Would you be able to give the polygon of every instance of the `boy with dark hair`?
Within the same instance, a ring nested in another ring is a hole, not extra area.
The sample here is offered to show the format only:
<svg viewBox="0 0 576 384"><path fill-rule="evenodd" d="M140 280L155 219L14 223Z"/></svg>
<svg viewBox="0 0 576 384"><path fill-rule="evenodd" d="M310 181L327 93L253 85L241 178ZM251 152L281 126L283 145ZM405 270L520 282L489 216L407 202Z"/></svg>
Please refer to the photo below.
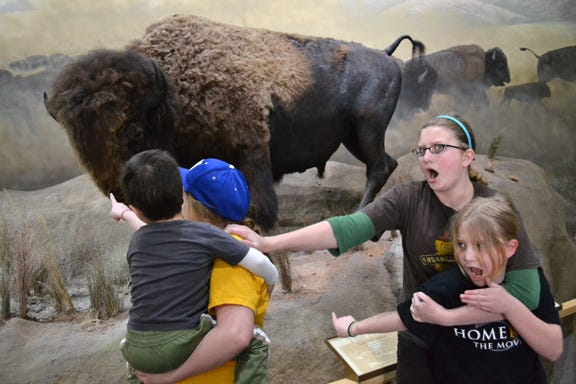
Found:
<svg viewBox="0 0 576 384"><path fill-rule="evenodd" d="M127 163L121 177L121 183L126 202L130 208L121 212L119 218L134 214L147 225L140 227L132 236L128 251L128 261L131 277L131 295L132 305L128 322L126 338L121 348L125 358L132 367L143 372L160 373L175 369L185 361L212 326L212 320L203 316L208 306L210 275L215 258L220 258L232 265L240 265L263 277L268 286L272 286L278 278L278 271L266 256L234 239L222 230L210 224L186 220L182 218L183 186L177 163L167 152L159 150L148 150L133 156Z"/></svg>

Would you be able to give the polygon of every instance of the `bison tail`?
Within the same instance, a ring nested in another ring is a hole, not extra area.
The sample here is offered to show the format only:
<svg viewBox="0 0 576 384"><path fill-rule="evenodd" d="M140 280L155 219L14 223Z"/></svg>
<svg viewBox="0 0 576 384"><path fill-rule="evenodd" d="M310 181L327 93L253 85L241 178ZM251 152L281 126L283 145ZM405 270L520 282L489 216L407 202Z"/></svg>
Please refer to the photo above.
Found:
<svg viewBox="0 0 576 384"><path fill-rule="evenodd" d="M520 50L523 51L528 51L533 53L535 57L539 59L541 57L535 53L532 49L524 47L521 47Z"/></svg>
<svg viewBox="0 0 576 384"><path fill-rule="evenodd" d="M399 37L387 48L383 51L390 57L403 40L407 39L411 42L413 46L412 51L412 57L420 56L425 54L425 47L423 43L419 41L415 40L409 35L403 35Z"/></svg>

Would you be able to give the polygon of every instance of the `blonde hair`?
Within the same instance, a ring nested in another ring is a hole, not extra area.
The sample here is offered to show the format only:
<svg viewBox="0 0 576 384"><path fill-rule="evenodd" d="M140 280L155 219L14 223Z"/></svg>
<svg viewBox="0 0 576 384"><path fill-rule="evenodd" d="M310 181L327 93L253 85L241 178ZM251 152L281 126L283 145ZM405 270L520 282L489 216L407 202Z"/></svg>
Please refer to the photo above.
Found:
<svg viewBox="0 0 576 384"><path fill-rule="evenodd" d="M489 198L478 197L473 200L453 216L450 226L451 240L456 252L457 240L461 231L467 231L475 243L482 243L486 248L486 253L490 259L494 268L490 278L492 278L505 270L507 260L506 253L507 244L510 240L517 239L519 227L518 221L514 207L510 199L503 195L499 194ZM485 260L480 259L478 260L483 269L485 266ZM457 262L460 260L456 257Z"/></svg>
<svg viewBox="0 0 576 384"><path fill-rule="evenodd" d="M458 123L448 118L444 117L445 115L438 116L431 119L424 124L421 130L433 126L437 126L446 128L452 131L457 139L467 148L474 150L477 148L475 136L473 131L469 123L457 114L449 114L447 115L460 122L466 129L465 132ZM469 166L468 171L470 180L484 185L488 185L488 183L481 173L471 166ZM467 132L470 136L470 140L468 140ZM469 141L472 146L471 149L469 145Z"/></svg>
<svg viewBox="0 0 576 384"><path fill-rule="evenodd" d="M192 219L196 221L206 222L223 229L227 224L233 223L231 221L224 218L206 207L199 201L194 198L191 194L184 192L184 202L182 208L182 214L185 219ZM261 234L260 228L256 226L255 222L247 217L238 223L248 226L258 233Z"/></svg>

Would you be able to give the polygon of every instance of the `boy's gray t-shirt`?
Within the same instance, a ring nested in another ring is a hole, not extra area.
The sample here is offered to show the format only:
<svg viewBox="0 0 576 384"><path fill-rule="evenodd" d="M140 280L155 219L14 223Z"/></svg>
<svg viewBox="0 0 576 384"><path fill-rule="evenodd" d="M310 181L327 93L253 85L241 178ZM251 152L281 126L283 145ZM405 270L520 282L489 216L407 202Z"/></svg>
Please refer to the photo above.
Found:
<svg viewBox="0 0 576 384"><path fill-rule="evenodd" d="M142 227L133 234L129 246L127 256L131 279L131 299L132 303L128 323L128 329L140 331L169 331L194 328L198 324L201 314L206 312L209 298L209 283L214 259L218 257L232 265L236 265L244 258L249 248L218 228L206 223L181 220L149 224Z"/></svg>

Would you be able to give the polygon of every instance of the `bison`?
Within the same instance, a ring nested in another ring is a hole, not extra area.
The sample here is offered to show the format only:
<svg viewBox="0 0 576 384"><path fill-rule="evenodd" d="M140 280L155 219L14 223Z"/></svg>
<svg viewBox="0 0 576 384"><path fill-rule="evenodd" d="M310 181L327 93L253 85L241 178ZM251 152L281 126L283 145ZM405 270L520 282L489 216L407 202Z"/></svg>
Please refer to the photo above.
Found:
<svg viewBox="0 0 576 384"><path fill-rule="evenodd" d="M386 50L371 49L356 43L216 23L199 17L174 15L148 27L143 37L128 44L124 50L95 50L70 63L55 80L50 96L45 96L46 109L64 128L81 162L102 192L120 194L117 178L123 164L135 153L152 148L167 149L182 166L188 167L204 157L217 157L234 164L244 173L250 188L252 200L250 215L265 229L274 225L278 208L274 185L283 175L316 167L321 178L328 159L342 143L352 154L366 165L366 186L360 207L371 201L397 165L397 161L384 151L384 134L396 106L401 88L401 71L390 55L403 36Z"/></svg>
<svg viewBox="0 0 576 384"><path fill-rule="evenodd" d="M398 59L396 60L400 66L402 74L402 85L399 100L395 112L395 116L400 119L405 119L420 111L426 110L430 107L431 100L438 76L435 69L421 55L416 58L405 63Z"/></svg>
<svg viewBox="0 0 576 384"><path fill-rule="evenodd" d="M569 46L549 51L539 56L534 51L529 48L520 48L521 51L531 51L538 60L537 69L538 78L540 82L547 82L555 78L558 78L565 81L576 81L576 46Z"/></svg>
<svg viewBox="0 0 576 384"><path fill-rule="evenodd" d="M508 86L504 89L504 93L501 104L509 103L513 99L520 101L529 102L537 102L541 103L542 99L546 97L551 97L551 93L550 88L546 83L538 82L533 82L529 83L525 83L516 85Z"/></svg>
<svg viewBox="0 0 576 384"><path fill-rule="evenodd" d="M493 48L486 51L478 45L461 45L452 47L426 55L421 58L414 58L407 62L418 60L425 60L436 72L437 78L433 93L453 95L457 100L468 100L474 103L488 104L488 99L484 91L491 86L503 86L511 80L506 56L500 48Z"/></svg>

